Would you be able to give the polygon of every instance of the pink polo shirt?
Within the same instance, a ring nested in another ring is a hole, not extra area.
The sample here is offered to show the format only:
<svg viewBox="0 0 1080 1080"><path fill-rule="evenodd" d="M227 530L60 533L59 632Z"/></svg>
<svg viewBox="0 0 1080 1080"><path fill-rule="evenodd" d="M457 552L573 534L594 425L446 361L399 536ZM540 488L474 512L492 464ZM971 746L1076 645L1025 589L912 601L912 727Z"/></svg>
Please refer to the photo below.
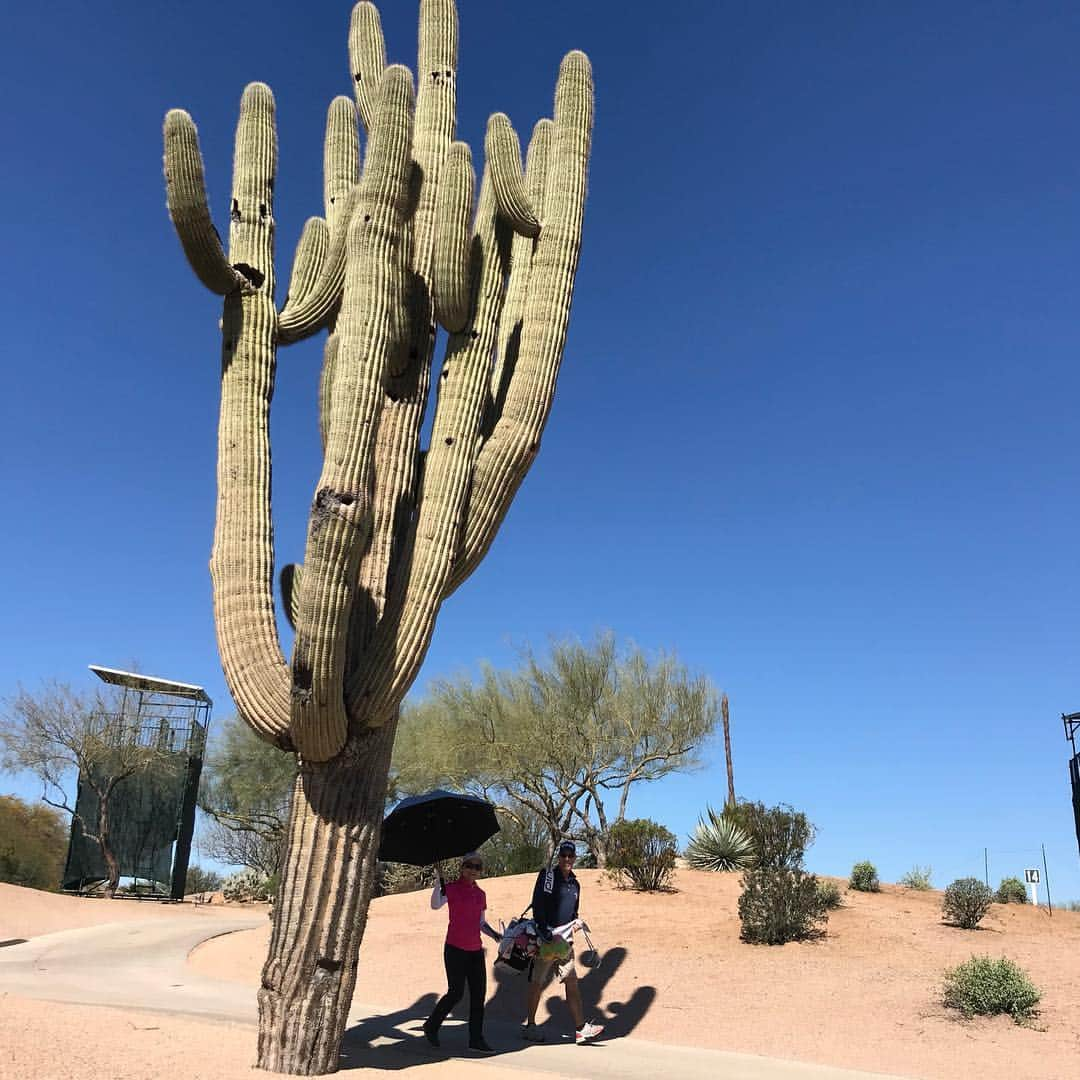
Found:
<svg viewBox="0 0 1080 1080"><path fill-rule="evenodd" d="M445 892L449 907L449 922L446 940L447 944L466 951L478 951L482 948L480 927L486 906L486 896L481 887L458 880L446 884Z"/></svg>

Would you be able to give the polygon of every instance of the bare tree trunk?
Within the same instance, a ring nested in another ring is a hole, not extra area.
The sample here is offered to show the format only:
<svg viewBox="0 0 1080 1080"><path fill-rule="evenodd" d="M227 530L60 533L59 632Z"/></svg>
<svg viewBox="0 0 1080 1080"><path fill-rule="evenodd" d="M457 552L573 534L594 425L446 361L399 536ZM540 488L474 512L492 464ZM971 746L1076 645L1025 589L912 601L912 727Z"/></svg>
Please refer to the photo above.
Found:
<svg viewBox="0 0 1080 1080"><path fill-rule="evenodd" d="M608 823L602 802L598 796L593 793L593 800L596 807L599 824L599 829L595 833L591 847L595 846L592 852L596 861L597 868L605 869L607 865L607 843ZM622 820L622 807L620 807L620 816L618 820Z"/></svg>
<svg viewBox="0 0 1080 1080"><path fill-rule="evenodd" d="M726 693L723 693L721 699L721 713L724 736L725 751L728 785L728 799L726 803L730 806L734 806L736 802L733 774L733 768L730 735L729 701Z"/></svg>
<svg viewBox="0 0 1080 1080"><path fill-rule="evenodd" d="M99 794L98 823L98 841L106 867L108 876L105 889L105 897L114 898L119 886L120 868L109 840L109 805L110 791Z"/></svg>
<svg viewBox="0 0 1080 1080"><path fill-rule="evenodd" d="M269 953L259 993L258 1067L269 1071L302 1075L318 1075L336 1071L357 975L358 955L373 887L390 758L397 721L396 715L381 727L351 736L339 756L326 763L303 762L296 782Z"/></svg>

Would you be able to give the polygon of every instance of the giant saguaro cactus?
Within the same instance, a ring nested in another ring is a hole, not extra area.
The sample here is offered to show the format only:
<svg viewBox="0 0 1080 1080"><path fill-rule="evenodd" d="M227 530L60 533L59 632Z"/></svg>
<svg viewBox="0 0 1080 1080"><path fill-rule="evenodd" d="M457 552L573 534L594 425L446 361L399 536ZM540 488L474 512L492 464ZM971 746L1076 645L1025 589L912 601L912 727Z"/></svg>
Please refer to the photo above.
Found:
<svg viewBox="0 0 1080 1080"><path fill-rule="evenodd" d="M458 23L454 0L421 0L418 75L387 62L378 11L366 1L353 9L349 49L355 101L339 96L329 108L324 157L325 217L307 221L294 259L288 295L279 310L275 303L273 199L277 160L274 100L267 86L252 83L243 93L237 130L228 255L210 219L196 128L187 113L174 109L165 120L165 167L169 210L188 259L202 283L224 298L217 518L211 566L216 627L225 674L239 712L259 735L300 760L270 951L260 987L259 1066L275 1071L315 1075L336 1069L370 895L397 710L425 655L441 602L479 565L540 445L562 356L579 250L593 112L592 71L584 54L569 52L559 70L553 119L536 123L523 170L518 137L503 113L490 117L478 198L469 146L455 140ZM304 563L282 573L283 599L296 633L291 662L283 656L274 617L268 421L278 347L328 330L319 397L319 421L326 453L311 507ZM439 322L449 333L436 384L437 406L427 449L420 440ZM361 169L357 114L367 136Z"/></svg>

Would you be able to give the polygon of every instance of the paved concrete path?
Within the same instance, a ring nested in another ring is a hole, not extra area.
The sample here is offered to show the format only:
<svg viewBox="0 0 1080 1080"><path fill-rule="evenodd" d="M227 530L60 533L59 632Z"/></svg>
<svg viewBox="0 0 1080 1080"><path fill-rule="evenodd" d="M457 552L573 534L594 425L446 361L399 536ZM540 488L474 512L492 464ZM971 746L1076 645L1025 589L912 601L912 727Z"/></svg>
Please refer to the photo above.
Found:
<svg viewBox="0 0 1080 1080"><path fill-rule="evenodd" d="M255 1024L256 996L252 987L204 978L186 964L187 954L197 945L216 936L261 925L261 921L242 922L234 918L181 919L109 924L46 935L0 949L0 992L44 1000L183 1014L198 1018ZM491 1060L500 1066L564 1077L700 1080L883 1080L883 1075L719 1051L681 1047L622 1037L576 1047L568 1038L540 1045L523 1043L517 1026L491 1021L486 1025L487 1039L501 1051L489 1059L474 1059L478 1069ZM464 1025L452 1021L443 1027L441 1051L428 1046L419 1029L424 1017L354 1004L343 1048L342 1068L399 1069L467 1052Z"/></svg>

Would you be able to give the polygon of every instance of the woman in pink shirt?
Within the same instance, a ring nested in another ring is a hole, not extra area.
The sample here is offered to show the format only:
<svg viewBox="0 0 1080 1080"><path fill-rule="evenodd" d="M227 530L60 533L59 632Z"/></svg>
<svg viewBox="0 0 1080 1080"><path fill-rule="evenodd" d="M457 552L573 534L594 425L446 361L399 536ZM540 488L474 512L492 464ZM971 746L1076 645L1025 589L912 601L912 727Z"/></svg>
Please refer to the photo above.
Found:
<svg viewBox="0 0 1080 1080"><path fill-rule="evenodd" d="M431 908L437 910L445 904L449 904L449 921L444 953L448 990L437 1003L431 1015L423 1025L424 1034L431 1045L439 1047L439 1028L451 1010L462 997L467 983L469 991L469 1049L475 1053L489 1054L494 1052L483 1037L483 1023L486 994L486 965L481 939L481 931L498 942L500 935L485 921L486 897L476 880L483 870L483 859L475 852L463 857L460 876L456 881L445 883L440 879L432 891Z"/></svg>

